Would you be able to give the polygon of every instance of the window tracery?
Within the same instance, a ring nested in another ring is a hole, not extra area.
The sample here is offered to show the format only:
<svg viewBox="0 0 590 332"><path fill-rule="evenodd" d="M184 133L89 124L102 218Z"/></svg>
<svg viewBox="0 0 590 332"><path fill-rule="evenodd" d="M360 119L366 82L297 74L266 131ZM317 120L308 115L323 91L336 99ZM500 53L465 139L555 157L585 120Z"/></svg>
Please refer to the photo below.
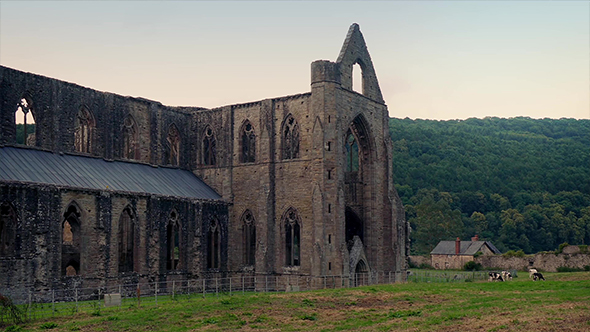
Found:
<svg viewBox="0 0 590 332"><path fill-rule="evenodd" d="M216 139L213 130L208 125L204 132L203 145L202 149L203 153L203 157L202 159L204 165L216 165Z"/></svg>
<svg viewBox="0 0 590 332"><path fill-rule="evenodd" d="M300 227L298 215L296 209L290 208L286 213L284 217L285 230L286 242L286 266L300 266Z"/></svg>
<svg viewBox="0 0 590 332"><path fill-rule="evenodd" d="M180 254L180 235L178 215L176 211L172 211L169 216L167 228L167 270L176 270L180 268L181 255Z"/></svg>
<svg viewBox="0 0 590 332"><path fill-rule="evenodd" d="M92 153L93 149L93 134L95 127L95 123L94 118L91 113L87 108L83 106L78 113L75 119L75 129L74 136L75 134L74 145L75 151L85 153Z"/></svg>
<svg viewBox="0 0 590 332"><path fill-rule="evenodd" d="M35 145L36 137L36 126L34 116L32 110L31 103L25 98L21 98L17 106L15 117L16 131L16 143L31 146ZM22 129L20 126L22 120Z"/></svg>
<svg viewBox="0 0 590 332"><path fill-rule="evenodd" d="M345 145L346 157L346 172L355 172L359 171L359 146L356 138L350 128L347 133Z"/></svg>
<svg viewBox="0 0 590 332"><path fill-rule="evenodd" d="M240 158L243 163L255 162L255 155L256 145L255 147L256 140L256 136L254 130L254 128L249 121L245 121L247 122L242 126L241 141L241 147L242 149L241 158Z"/></svg>
<svg viewBox="0 0 590 332"><path fill-rule="evenodd" d="M168 135L167 139L169 147L169 158L168 163L171 165L178 166L180 157L179 152L180 154L180 140L181 142L180 134L176 126L173 123L169 128Z"/></svg>
<svg viewBox="0 0 590 332"><path fill-rule="evenodd" d="M129 159L138 160L140 159L139 152L138 143L139 145L138 136L138 131L136 123L130 114L125 119L123 123L123 149L122 158Z"/></svg>
<svg viewBox="0 0 590 332"><path fill-rule="evenodd" d="M256 229L255 220L253 215L250 210L246 210L242 216L243 232L244 263L245 266L255 266L256 242Z"/></svg>
<svg viewBox="0 0 590 332"><path fill-rule="evenodd" d="M80 211L75 204L70 204L64 215L64 220L62 223L62 275L73 276L80 274L81 256L80 254L81 250L81 215Z"/></svg>
<svg viewBox="0 0 590 332"><path fill-rule="evenodd" d="M285 121L282 132L282 147L283 154L282 159L294 159L299 157L299 130L298 123L292 115L289 115Z"/></svg>
<svg viewBox="0 0 590 332"><path fill-rule="evenodd" d="M135 219L131 209L128 205L123 211L119 219L118 243L119 265L119 272L131 272L135 271L134 261L135 243Z"/></svg>
<svg viewBox="0 0 590 332"><path fill-rule="evenodd" d="M221 254L221 250L220 246L221 242L221 236L219 223L217 219L213 218L210 223L208 234L207 259L207 268L218 269L220 268Z"/></svg>

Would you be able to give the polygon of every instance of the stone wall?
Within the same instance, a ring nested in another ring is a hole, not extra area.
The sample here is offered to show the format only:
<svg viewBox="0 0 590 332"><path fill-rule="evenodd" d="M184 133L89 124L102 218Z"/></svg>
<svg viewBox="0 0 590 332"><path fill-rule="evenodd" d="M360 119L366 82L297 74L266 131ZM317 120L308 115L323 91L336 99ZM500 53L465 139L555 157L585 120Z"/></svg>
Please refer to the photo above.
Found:
<svg viewBox="0 0 590 332"><path fill-rule="evenodd" d="M584 253L574 253L570 254L564 253L560 254L546 253L541 253L533 255L528 255L524 257L482 256L475 259L475 262L480 263L485 268L505 270L515 270L528 271L529 268L535 268L541 271L556 272L558 267L566 267L570 268L583 269L587 266L590 266L590 254Z"/></svg>

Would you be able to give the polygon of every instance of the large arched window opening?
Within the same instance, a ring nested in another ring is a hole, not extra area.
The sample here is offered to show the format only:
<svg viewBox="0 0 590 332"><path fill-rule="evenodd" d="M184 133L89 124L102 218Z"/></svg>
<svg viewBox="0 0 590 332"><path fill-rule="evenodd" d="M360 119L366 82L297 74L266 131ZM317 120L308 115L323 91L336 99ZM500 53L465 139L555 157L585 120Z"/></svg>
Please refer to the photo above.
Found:
<svg viewBox="0 0 590 332"><path fill-rule="evenodd" d="M208 234L207 257L207 267L211 269L220 269L221 253L221 235L219 221L215 218L213 218L210 223Z"/></svg>
<svg viewBox="0 0 590 332"><path fill-rule="evenodd" d="M167 139L169 151L169 156L168 161L169 165L178 166L180 161L180 145L181 141L180 134L176 126L173 124L169 127Z"/></svg>
<svg viewBox="0 0 590 332"><path fill-rule="evenodd" d="M255 133L254 128L250 122L246 121L242 126L241 133L240 137L241 137L240 143L241 148L240 161L246 163L255 162L256 150L256 137Z"/></svg>
<svg viewBox="0 0 590 332"><path fill-rule="evenodd" d="M136 271L135 266L135 234L136 220L132 209L128 206L123 211L119 219L118 242L119 266L119 273Z"/></svg>
<svg viewBox="0 0 590 332"><path fill-rule="evenodd" d="M299 218L297 212L294 208L290 208L284 215L285 235L285 242L286 264L288 266L300 266L301 261L300 244L300 223Z"/></svg>
<svg viewBox="0 0 590 332"><path fill-rule="evenodd" d="M300 142L299 135L299 127L297 122L293 116L289 115L284 122L282 132L282 159L294 159L299 157L299 146Z"/></svg>
<svg viewBox="0 0 590 332"><path fill-rule="evenodd" d="M360 94L363 94L364 90L363 89L363 71L362 67L359 62L356 62L352 67L352 90Z"/></svg>
<svg viewBox="0 0 590 332"><path fill-rule="evenodd" d="M74 133L75 137L74 142L74 147L75 151L85 153L93 153L93 138L95 126L95 121L93 116L91 112L84 106L82 106L75 119L75 129Z"/></svg>
<svg viewBox="0 0 590 332"><path fill-rule="evenodd" d="M345 237L348 250L350 250L354 244L354 236L358 236L362 242L364 239L364 229L362 221L350 208L347 208L345 212Z"/></svg>
<svg viewBox="0 0 590 332"><path fill-rule="evenodd" d="M135 121L131 115L127 116L123 122L123 144L122 157L126 159L138 160L140 159L139 150L138 130L137 125Z"/></svg>
<svg viewBox="0 0 590 332"><path fill-rule="evenodd" d="M172 211L169 216L169 219L167 225L167 257L166 261L168 270L176 270L180 268L181 255L180 238L180 224L178 219L178 215L176 211Z"/></svg>
<svg viewBox="0 0 590 332"><path fill-rule="evenodd" d="M16 238L17 220L15 210L11 203L6 202L2 202L0 205L0 257L11 257L15 255L16 244L15 243Z"/></svg>
<svg viewBox="0 0 590 332"><path fill-rule="evenodd" d="M62 275L71 276L80 275L81 255L80 256L81 249L81 213L79 208L74 204L71 203L64 214L64 220L62 223Z"/></svg>
<svg viewBox="0 0 590 332"><path fill-rule="evenodd" d="M346 157L346 172L358 172L360 167L359 156L359 147L358 142L353 132L349 129L346 135L345 147Z"/></svg>
<svg viewBox="0 0 590 332"><path fill-rule="evenodd" d="M30 99L22 97L18 103L15 115L16 133L16 143L19 144L28 145L32 146L36 145L36 127L34 115L32 109L32 105Z"/></svg>
<svg viewBox="0 0 590 332"><path fill-rule="evenodd" d="M245 266L255 266L256 242L256 229L255 220L253 215L250 210L246 210L242 216L243 233L244 263Z"/></svg>
<svg viewBox="0 0 590 332"><path fill-rule="evenodd" d="M204 132L202 147L202 163L205 165L216 165L216 139L213 131L211 127L207 126Z"/></svg>

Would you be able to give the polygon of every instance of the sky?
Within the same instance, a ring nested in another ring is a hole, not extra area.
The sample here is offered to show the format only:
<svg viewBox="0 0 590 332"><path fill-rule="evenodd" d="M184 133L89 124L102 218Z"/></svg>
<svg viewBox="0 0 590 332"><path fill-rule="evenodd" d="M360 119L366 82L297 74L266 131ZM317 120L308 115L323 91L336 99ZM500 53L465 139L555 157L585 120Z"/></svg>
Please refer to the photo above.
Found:
<svg viewBox="0 0 590 332"><path fill-rule="evenodd" d="M353 23L359 24L370 52L384 98L391 117L446 120L493 116L507 118L513 117L590 119L590 3L585 1L218 1L0 1L0 65L75 83L97 90L154 100L170 106L194 106L210 108L301 93L310 92L310 63L316 60L336 60L349 27Z"/></svg>

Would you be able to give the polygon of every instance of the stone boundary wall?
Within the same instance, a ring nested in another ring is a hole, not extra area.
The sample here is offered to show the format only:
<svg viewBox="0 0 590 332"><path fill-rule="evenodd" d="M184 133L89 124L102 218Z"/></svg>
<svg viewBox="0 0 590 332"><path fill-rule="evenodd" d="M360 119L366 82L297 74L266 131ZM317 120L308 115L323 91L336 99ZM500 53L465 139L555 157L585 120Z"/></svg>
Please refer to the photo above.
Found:
<svg viewBox="0 0 590 332"><path fill-rule="evenodd" d="M534 255L528 255L524 257L504 257L499 255L497 256L482 256L475 258L474 262L482 264L483 268L495 268L505 270L510 270L514 269L527 271L531 266L541 271L552 272L556 272L558 267L565 267L583 269L587 266L590 266L590 254L584 254L580 253L568 254L539 253Z"/></svg>
<svg viewBox="0 0 590 332"><path fill-rule="evenodd" d="M432 265L431 264L431 260L430 256L419 256L411 255L413 256L408 256L408 258L409 262L417 266L419 266L422 264Z"/></svg>

